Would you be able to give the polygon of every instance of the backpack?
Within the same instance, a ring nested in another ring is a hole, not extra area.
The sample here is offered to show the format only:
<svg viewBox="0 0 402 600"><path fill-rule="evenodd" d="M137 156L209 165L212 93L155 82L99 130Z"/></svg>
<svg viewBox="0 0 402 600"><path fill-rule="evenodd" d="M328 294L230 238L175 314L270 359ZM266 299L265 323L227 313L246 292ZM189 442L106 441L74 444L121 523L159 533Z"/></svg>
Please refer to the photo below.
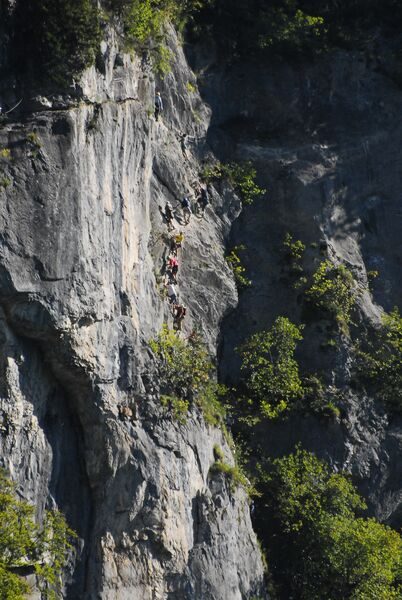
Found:
<svg viewBox="0 0 402 600"><path fill-rule="evenodd" d="M184 208L188 208L190 207L190 203L187 197L184 197L181 203L183 209Z"/></svg>

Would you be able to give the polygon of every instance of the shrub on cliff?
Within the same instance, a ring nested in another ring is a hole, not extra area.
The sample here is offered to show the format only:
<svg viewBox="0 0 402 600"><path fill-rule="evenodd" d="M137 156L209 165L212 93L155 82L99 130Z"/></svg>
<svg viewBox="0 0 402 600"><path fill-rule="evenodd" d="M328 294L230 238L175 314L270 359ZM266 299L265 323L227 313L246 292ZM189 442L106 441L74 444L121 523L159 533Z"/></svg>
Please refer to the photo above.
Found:
<svg viewBox="0 0 402 600"><path fill-rule="evenodd" d="M24 73L29 65L38 77L50 79L63 86L84 69L94 63L101 39L101 35L97 3L93 0L25 0L18 0L15 13L15 39L19 66Z"/></svg>
<svg viewBox="0 0 402 600"><path fill-rule="evenodd" d="M180 420L184 420L191 404L193 403L200 407L207 422L212 425L218 425L222 420L225 412L220 400L225 391L223 387L218 385L213 378L214 369L207 350L199 334L193 334L187 342L178 337L175 331L171 330L165 324L157 337L148 343L158 360L158 366L161 388L161 399L163 404L170 407L174 416Z"/></svg>
<svg viewBox="0 0 402 600"><path fill-rule="evenodd" d="M173 0L110 0L109 7L121 18L126 45L138 52L146 51L150 53L154 67L162 74L169 70L171 58L171 53L165 42L165 27L168 21L174 24L178 29L182 29L192 14L202 6L202 0L184 0L180 2Z"/></svg>
<svg viewBox="0 0 402 600"><path fill-rule="evenodd" d="M344 599L356 600L381 599L394 600L401 597L402 555L402 540L398 533L372 519L362 518L361 514L366 507L347 476L332 472L329 466L298 447L294 453L267 463L260 470L260 489L262 496L257 500L262 517L270 564L275 579L279 584L283 597L293 597L301 600Z"/></svg>
<svg viewBox="0 0 402 600"><path fill-rule="evenodd" d="M313 275L312 284L306 292L306 298L310 304L320 311L327 314L336 321L340 328L346 332L351 319L351 315L356 301L356 288L352 273L343 265L335 265L328 260L323 260Z"/></svg>
<svg viewBox="0 0 402 600"><path fill-rule="evenodd" d="M62 570L66 562L71 540L75 534L69 529L62 514L56 511L45 511L42 527L38 525L34 518L34 508L26 502L17 498L15 485L8 479L4 471L0 469L0 597L4 600L22 600L30 590L25 580L18 575L19 571L30 570L38 576L39 584L44 597L51 599L59 598L61 592L60 587Z"/></svg>
<svg viewBox="0 0 402 600"><path fill-rule="evenodd" d="M302 327L296 325L285 317L278 317L270 330L257 333L250 337L248 341L239 348L242 360L241 368L243 375L242 386L246 400L247 410L257 421L263 418L275 418L288 411L295 402L303 396L303 387L299 372L299 367L294 355L298 341L302 340Z"/></svg>
<svg viewBox="0 0 402 600"><path fill-rule="evenodd" d="M201 172L201 178L207 183L217 181L226 180L234 189L238 194L244 204L251 205L254 201L265 194L266 190L259 187L256 181L257 176L257 172L251 161L248 161L239 163L235 162L229 163L222 163L218 162L213 164L206 165Z"/></svg>
<svg viewBox="0 0 402 600"><path fill-rule="evenodd" d="M370 392L379 397L393 410L402 411L402 319L396 307L392 312L383 316L382 326L372 333L371 339L366 336L357 341L356 348L355 371L360 382L369 386Z"/></svg>

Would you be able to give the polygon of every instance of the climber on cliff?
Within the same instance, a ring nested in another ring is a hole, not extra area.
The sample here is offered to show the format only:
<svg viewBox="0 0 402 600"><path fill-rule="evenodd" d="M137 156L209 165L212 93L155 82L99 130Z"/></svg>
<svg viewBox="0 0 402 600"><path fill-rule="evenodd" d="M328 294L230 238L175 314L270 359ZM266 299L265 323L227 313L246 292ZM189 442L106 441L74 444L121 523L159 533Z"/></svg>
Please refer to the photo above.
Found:
<svg viewBox="0 0 402 600"><path fill-rule="evenodd" d="M174 286L172 283L168 283L164 285L167 289L167 292L169 303L174 306L177 304L177 294Z"/></svg>
<svg viewBox="0 0 402 600"><path fill-rule="evenodd" d="M176 256L172 256L169 258L168 265L168 270L170 274L170 278L173 282L173 283L177 284L177 276L179 265L178 260Z"/></svg>
<svg viewBox="0 0 402 600"><path fill-rule="evenodd" d="M168 201L167 201L165 206L165 210L164 214L167 224L168 229L169 231L174 228L173 221L174 216L173 213L173 208L170 202Z"/></svg>
<svg viewBox="0 0 402 600"><path fill-rule="evenodd" d="M171 252L175 255L177 256L177 250L182 247L182 246L184 239L184 235L182 231L179 232L179 233L174 236L171 240Z"/></svg>
<svg viewBox="0 0 402 600"><path fill-rule="evenodd" d="M186 314L186 307L183 305L178 305L178 304L174 307L173 312L173 328L177 331L181 331L182 327L182 323Z"/></svg>
<svg viewBox="0 0 402 600"><path fill-rule="evenodd" d="M155 97L155 111L154 116L155 114L155 120L158 121L159 114L163 111L163 102L161 96L160 91L157 91Z"/></svg>
<svg viewBox="0 0 402 600"><path fill-rule="evenodd" d="M191 214L192 214L190 202L189 198L186 196L184 196L181 202L182 209L183 213L184 224L188 224L190 222Z"/></svg>
<svg viewBox="0 0 402 600"><path fill-rule="evenodd" d="M209 203L209 195L206 186L201 186L199 193L198 200L197 198L198 202L201 212L201 216L204 216L205 210Z"/></svg>

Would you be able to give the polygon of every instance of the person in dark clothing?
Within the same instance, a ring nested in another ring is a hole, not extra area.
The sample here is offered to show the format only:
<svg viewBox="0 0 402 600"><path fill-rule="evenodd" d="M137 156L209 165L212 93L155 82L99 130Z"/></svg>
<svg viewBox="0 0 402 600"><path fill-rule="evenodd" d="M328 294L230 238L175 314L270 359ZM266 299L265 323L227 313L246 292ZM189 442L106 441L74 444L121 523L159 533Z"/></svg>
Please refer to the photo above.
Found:
<svg viewBox="0 0 402 600"><path fill-rule="evenodd" d="M163 103L160 92L158 91L157 90L155 97L155 120L158 121L159 114L163 111Z"/></svg>
<svg viewBox="0 0 402 600"><path fill-rule="evenodd" d="M192 214L190 202L187 196L185 196L182 200L181 204L183 213L184 224L188 224L190 222L191 214Z"/></svg>
<svg viewBox="0 0 402 600"><path fill-rule="evenodd" d="M209 202L209 195L206 187L203 186L200 188L200 192L198 197L198 201L201 212L201 216L203 216L206 208L208 206Z"/></svg>
<svg viewBox="0 0 402 600"><path fill-rule="evenodd" d="M173 323L174 329L177 331L181 331L182 327L182 323L185 317L186 313L186 307L183 305L179 305L177 304L174 308Z"/></svg>
<svg viewBox="0 0 402 600"><path fill-rule="evenodd" d="M174 218L172 205L171 205L169 201L167 201L165 207L165 217L169 231L174 228L173 223L173 218Z"/></svg>

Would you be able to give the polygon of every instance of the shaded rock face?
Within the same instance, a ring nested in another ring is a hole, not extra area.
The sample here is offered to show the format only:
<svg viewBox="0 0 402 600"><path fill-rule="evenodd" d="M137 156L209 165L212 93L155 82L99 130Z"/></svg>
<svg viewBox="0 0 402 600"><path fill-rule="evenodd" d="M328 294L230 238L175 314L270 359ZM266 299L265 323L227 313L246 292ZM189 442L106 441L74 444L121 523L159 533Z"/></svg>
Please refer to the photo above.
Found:
<svg viewBox="0 0 402 600"><path fill-rule="evenodd" d="M158 124L153 119L154 80L148 66L118 52L112 33L103 46L103 74L89 69L73 97L36 97L30 103L32 109L0 130L0 148L10 148L11 159L1 159L0 264L1 421L0 440L1 463L19 483L21 495L37 505L39 515L45 507L59 506L80 537L65 588L66 598L129 600L183 599L224 600L264 597L262 561L251 525L247 498L243 489L231 490L222 476L210 476L214 443L222 447L228 463L233 463L231 452L220 431L206 425L196 410L184 425L174 421L160 405L148 340L157 334L163 322L172 320L161 282L169 241L160 209L170 199L176 212L176 232L181 228L179 202L198 180L199 161L205 154L210 111L189 85L195 80L172 34L170 42L177 58L172 72L160 86L166 108ZM179 274L179 296L189 309L183 335L189 335L194 327L201 329L212 352L216 347L222 317L237 304L237 294L231 273L224 259L225 240L240 209L238 200L228 193L215 194L203 220L193 217L186 229ZM189 134L188 148L181 147L180 134Z"/></svg>
<svg viewBox="0 0 402 600"><path fill-rule="evenodd" d="M297 322L306 322L305 339L299 350L299 359L305 371L322 373L326 383L342 389L342 419L338 422L319 421L313 418L293 417L284 423L268 424L265 434L268 455L280 455L291 450L298 440L336 467L350 471L367 499L372 514L400 527L402 495L400 465L402 423L400 417L387 415L379 401L359 395L350 390L350 343L339 336L335 348L326 347L329 322L306 319L301 293L294 289L283 259L283 241L287 231L306 244L305 275L310 275L321 260L328 257L336 263L343 263L352 271L361 293L359 304L362 326L379 323L382 311L401 305L400 269L401 253L400 219L401 211L400 128L401 90L379 72L378 65L359 54L337 52L312 64L242 64L223 70L218 67L211 68L204 80L202 94L211 106L213 118L209 132L209 142L222 159L254 160L258 169L261 184L268 189L267 197L244 210L232 228L232 244L245 244L244 263L253 285L241 294L238 306L223 323L221 374L228 381L236 380L240 360L234 349L251 334L270 327L277 315L284 315ZM379 275L368 293L367 271L378 271ZM194 67L199 70L206 66L200 62Z"/></svg>

